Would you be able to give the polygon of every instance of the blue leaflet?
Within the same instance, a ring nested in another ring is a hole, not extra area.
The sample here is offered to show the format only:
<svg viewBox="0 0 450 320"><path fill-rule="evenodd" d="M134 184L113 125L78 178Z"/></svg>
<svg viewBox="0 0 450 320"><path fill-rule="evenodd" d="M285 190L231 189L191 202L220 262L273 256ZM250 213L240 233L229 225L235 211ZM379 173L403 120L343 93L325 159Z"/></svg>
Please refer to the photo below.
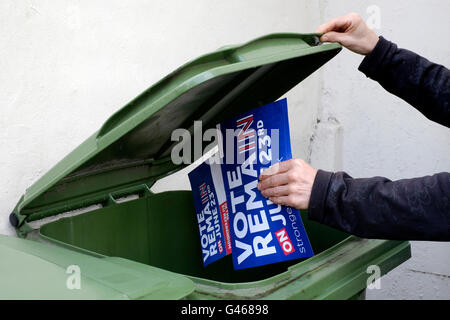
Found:
<svg viewBox="0 0 450 320"><path fill-rule="evenodd" d="M231 253L231 248L229 224L227 205L222 177L221 169L219 164L209 164L205 162L189 173L190 181L194 197L194 203L196 211L196 215L200 233L200 239L202 250L203 262L205 266L217 260L222 257Z"/></svg>
<svg viewBox="0 0 450 320"><path fill-rule="evenodd" d="M203 260L205 265L231 252L235 269L241 269L294 259L314 256L298 210L285 206L276 205L261 195L257 188L258 178L261 172L275 163L292 158L291 152L286 98L278 101L252 110L218 125L221 133L219 144L222 164L212 164L204 163L189 174L198 218L202 207L199 187L203 184L209 185L213 193L216 192L220 200L216 201L216 211L221 212L222 223L217 229L223 237L219 240L226 245L226 250ZM198 219L202 242L202 250L204 250L205 238L201 231L206 229Z"/></svg>

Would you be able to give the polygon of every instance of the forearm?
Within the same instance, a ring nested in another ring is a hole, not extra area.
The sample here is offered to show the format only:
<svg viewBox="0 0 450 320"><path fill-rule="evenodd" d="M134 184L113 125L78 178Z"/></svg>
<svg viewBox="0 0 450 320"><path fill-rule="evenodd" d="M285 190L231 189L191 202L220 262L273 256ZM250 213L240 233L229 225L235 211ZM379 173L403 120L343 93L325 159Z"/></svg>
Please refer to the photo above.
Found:
<svg viewBox="0 0 450 320"><path fill-rule="evenodd" d="M393 181L380 177L361 179L354 179L343 172L333 173L319 170L314 183L308 211L308 215L310 219L361 237L369 238L405 240L427 240L446 241L450 240L450 173L442 173L426 177Z"/></svg>
<svg viewBox="0 0 450 320"><path fill-rule="evenodd" d="M401 98L416 108L428 118L445 126L450 127L450 71L443 66L433 63L409 50L400 49L393 43L381 37L371 53L365 57L358 69L368 77L379 82L386 90Z"/></svg>

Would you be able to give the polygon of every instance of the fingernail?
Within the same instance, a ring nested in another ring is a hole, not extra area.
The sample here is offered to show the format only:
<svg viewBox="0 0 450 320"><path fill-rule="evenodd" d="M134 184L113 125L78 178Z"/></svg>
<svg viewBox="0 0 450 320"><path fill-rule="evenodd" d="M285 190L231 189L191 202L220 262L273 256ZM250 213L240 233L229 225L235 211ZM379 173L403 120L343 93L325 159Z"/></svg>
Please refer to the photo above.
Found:
<svg viewBox="0 0 450 320"><path fill-rule="evenodd" d="M257 185L258 190L260 190L261 186L261 184L259 182Z"/></svg>
<svg viewBox="0 0 450 320"><path fill-rule="evenodd" d="M321 37L320 40L321 42L325 42L328 41L328 37L325 35Z"/></svg>

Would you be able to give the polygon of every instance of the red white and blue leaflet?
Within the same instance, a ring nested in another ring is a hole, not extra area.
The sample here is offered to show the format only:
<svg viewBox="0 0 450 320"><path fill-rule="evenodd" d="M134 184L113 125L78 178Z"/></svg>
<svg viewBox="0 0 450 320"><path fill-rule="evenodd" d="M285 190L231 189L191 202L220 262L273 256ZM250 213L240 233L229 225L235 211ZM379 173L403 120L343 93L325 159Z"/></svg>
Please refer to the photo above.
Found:
<svg viewBox="0 0 450 320"><path fill-rule="evenodd" d="M189 173L200 234L200 241L203 254L203 261L205 266L231 253L234 269L242 269L295 259L310 257L314 255L298 210L287 206L276 205L262 195L257 188L258 178L261 172L274 164L292 158L290 143L286 98L273 103L257 108L221 123L217 127L219 131L219 154L206 161Z"/></svg>

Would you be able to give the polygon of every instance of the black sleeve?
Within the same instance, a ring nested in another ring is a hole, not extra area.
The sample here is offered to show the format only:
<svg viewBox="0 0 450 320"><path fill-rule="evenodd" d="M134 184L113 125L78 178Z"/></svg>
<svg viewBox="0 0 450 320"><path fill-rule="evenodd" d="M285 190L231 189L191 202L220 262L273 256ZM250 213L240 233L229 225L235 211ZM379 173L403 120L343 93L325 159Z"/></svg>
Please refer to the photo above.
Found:
<svg viewBox="0 0 450 320"><path fill-rule="evenodd" d="M382 177L378 177L362 179L354 179L344 172L335 173L319 170L313 185L308 212L308 218L360 237L367 238L401 240L417 240L450 241L450 173L441 173L426 177L391 181Z"/></svg>
<svg viewBox="0 0 450 320"><path fill-rule="evenodd" d="M450 127L450 108L449 104L450 96L450 71L442 65L435 64L420 56L408 50L398 48L397 45L381 37L372 52L364 58L359 68L366 76L378 82L389 92L403 99L417 109L428 118L447 127Z"/></svg>

